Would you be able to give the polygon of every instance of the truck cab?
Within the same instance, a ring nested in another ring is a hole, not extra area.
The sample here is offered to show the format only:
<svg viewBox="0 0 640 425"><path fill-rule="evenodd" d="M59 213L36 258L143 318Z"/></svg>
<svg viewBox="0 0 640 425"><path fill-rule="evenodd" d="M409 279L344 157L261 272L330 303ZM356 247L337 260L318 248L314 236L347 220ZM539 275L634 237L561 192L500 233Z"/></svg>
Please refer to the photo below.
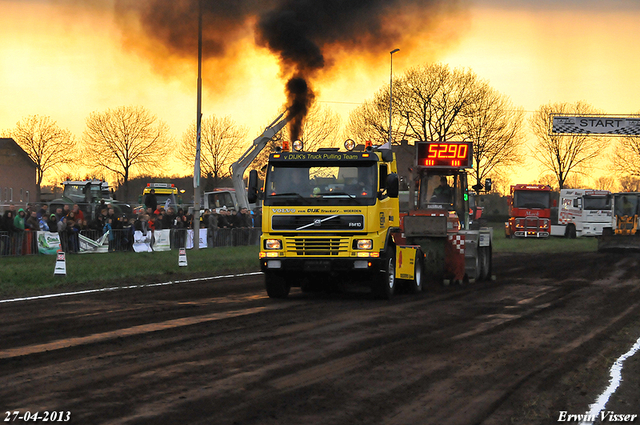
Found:
<svg viewBox="0 0 640 425"><path fill-rule="evenodd" d="M551 224L551 236L561 236L572 238L583 236L600 236L603 232L603 228L611 227L612 215L612 196L611 192L603 190L583 189L561 189L557 215L557 223Z"/></svg>
<svg viewBox="0 0 640 425"><path fill-rule="evenodd" d="M491 275L491 257L493 229L483 228L476 222L473 227L474 207L470 202L466 170L472 167L472 144L467 142L417 142L413 178L410 193L410 209L406 215L401 215L401 232L393 236L398 245L418 245L424 256L424 268L426 279L437 282L449 281L462 282L489 279Z"/></svg>
<svg viewBox="0 0 640 425"><path fill-rule="evenodd" d="M518 184L510 186L510 194L507 198L510 219L505 223L505 236L511 238L546 238L550 236L551 201L550 200L551 189L549 185L535 184Z"/></svg>
<svg viewBox="0 0 640 425"><path fill-rule="evenodd" d="M125 203L119 202L112 198L108 183L101 180L85 180L83 181L65 181L62 183L63 189L62 197L51 201L48 208L53 212L59 207L63 207L67 204L71 209L74 204L78 204L79 208L83 211L86 219L91 220L101 212L97 210L104 205L113 207L116 214L123 219L129 218L133 216L133 212L131 206Z"/></svg>
<svg viewBox="0 0 640 425"><path fill-rule="evenodd" d="M624 192L622 193L617 193L613 195L613 207L612 228L614 234L619 235L638 235L638 218L640 207L640 193L634 192Z"/></svg>
<svg viewBox="0 0 640 425"><path fill-rule="evenodd" d="M383 282L395 271L388 269L390 258L395 259L390 230L399 226L398 179L394 154L389 150L378 150L371 147L356 152L354 143L347 143L347 152L334 148L327 148L312 152L283 150L270 155L263 190L263 213L260 261L269 297L286 297L292 285L307 288L328 286L339 278L351 277L368 283L376 281L382 270ZM249 187L249 202L255 202L257 172L251 171Z"/></svg>
<svg viewBox="0 0 640 425"><path fill-rule="evenodd" d="M204 192L203 203L203 209L207 209L211 211L218 211L222 208L233 209L239 212L239 206L235 191L233 188L219 188L209 192Z"/></svg>
<svg viewBox="0 0 640 425"><path fill-rule="evenodd" d="M612 195L612 210L613 212L609 227L604 228L602 234L598 239L598 251L627 251L636 252L640 251L640 245L638 216L640 215L640 192L621 192Z"/></svg>
<svg viewBox="0 0 640 425"><path fill-rule="evenodd" d="M178 206L182 204L182 200L177 187L172 183L155 182L153 183L147 183L146 187L143 190L142 194L139 199L139 203L143 205L146 196L153 188L157 201L158 207L163 206L172 207L177 210Z"/></svg>

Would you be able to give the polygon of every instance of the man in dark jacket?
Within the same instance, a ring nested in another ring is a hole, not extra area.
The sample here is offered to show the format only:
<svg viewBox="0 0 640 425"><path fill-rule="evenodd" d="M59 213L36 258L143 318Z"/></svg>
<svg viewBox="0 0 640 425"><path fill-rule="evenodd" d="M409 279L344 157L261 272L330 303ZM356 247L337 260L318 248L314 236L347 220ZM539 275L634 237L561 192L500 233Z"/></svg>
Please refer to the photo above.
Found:
<svg viewBox="0 0 640 425"><path fill-rule="evenodd" d="M39 229L39 221L37 216L37 212L34 210L32 210L28 218L26 218L25 223L25 229L31 230L34 231L38 231Z"/></svg>
<svg viewBox="0 0 640 425"><path fill-rule="evenodd" d="M157 200L154 189L151 189L149 193L145 196L144 202L146 211L148 208L152 208L151 209L152 214L157 208Z"/></svg>

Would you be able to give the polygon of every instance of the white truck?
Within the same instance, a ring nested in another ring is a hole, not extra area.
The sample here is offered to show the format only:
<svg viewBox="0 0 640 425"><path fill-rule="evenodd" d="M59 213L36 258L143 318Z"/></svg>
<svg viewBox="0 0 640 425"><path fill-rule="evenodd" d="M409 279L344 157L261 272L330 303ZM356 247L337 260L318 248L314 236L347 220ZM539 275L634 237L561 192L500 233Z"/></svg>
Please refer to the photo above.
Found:
<svg viewBox="0 0 640 425"><path fill-rule="evenodd" d="M236 195L235 189L231 188L219 188L209 192L204 192L202 208L206 209L219 211L219 209L225 207L228 209L232 209L239 211L240 207Z"/></svg>
<svg viewBox="0 0 640 425"><path fill-rule="evenodd" d="M601 236L605 227L611 227L612 217L612 195L610 191L589 189L562 189L560 192L560 197L558 205L557 223L552 223L551 228L551 236L556 236L572 238L583 236Z"/></svg>

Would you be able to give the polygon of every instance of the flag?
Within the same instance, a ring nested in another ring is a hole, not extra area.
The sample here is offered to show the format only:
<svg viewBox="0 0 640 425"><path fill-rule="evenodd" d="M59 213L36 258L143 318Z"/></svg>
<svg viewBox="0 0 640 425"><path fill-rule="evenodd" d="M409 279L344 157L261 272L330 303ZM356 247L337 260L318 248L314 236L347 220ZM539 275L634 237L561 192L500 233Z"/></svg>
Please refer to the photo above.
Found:
<svg viewBox="0 0 640 425"><path fill-rule="evenodd" d="M392 149L391 144L391 143L392 142L388 141L387 142L380 146L379 147L378 149Z"/></svg>

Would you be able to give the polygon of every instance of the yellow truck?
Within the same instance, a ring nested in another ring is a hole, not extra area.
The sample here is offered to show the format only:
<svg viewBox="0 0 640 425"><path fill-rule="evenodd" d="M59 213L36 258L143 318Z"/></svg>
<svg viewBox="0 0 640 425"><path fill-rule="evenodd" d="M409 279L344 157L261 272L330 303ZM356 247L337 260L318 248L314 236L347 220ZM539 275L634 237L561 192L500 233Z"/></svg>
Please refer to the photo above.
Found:
<svg viewBox="0 0 640 425"><path fill-rule="evenodd" d="M270 154L262 195L263 200L262 231L259 256L267 293L272 298L287 298L291 287L301 287L303 291L329 289L338 282L359 283L370 286L375 297L389 299L395 294L397 284L403 284L410 292L421 292L425 279L462 283L474 279L487 279L491 273L492 229L471 230L466 175L466 168L472 167L470 143L417 143L412 190L417 196L411 197L410 210L401 213L399 207L399 182L395 152L385 147L366 146L357 151L353 141L347 140L344 152L336 148L320 149L316 152L303 152L301 142L294 142L292 152L285 146L281 151ZM259 195L257 173L254 169L249 175L248 202L255 202ZM446 193L439 185L444 181L451 184Z"/></svg>
<svg viewBox="0 0 640 425"><path fill-rule="evenodd" d="M158 207L162 207L166 208L171 207L175 209L183 203L177 187L172 183L147 183L147 185L143 190L142 194L139 198L139 203L144 205L145 198L151 191L153 189L156 196Z"/></svg>

